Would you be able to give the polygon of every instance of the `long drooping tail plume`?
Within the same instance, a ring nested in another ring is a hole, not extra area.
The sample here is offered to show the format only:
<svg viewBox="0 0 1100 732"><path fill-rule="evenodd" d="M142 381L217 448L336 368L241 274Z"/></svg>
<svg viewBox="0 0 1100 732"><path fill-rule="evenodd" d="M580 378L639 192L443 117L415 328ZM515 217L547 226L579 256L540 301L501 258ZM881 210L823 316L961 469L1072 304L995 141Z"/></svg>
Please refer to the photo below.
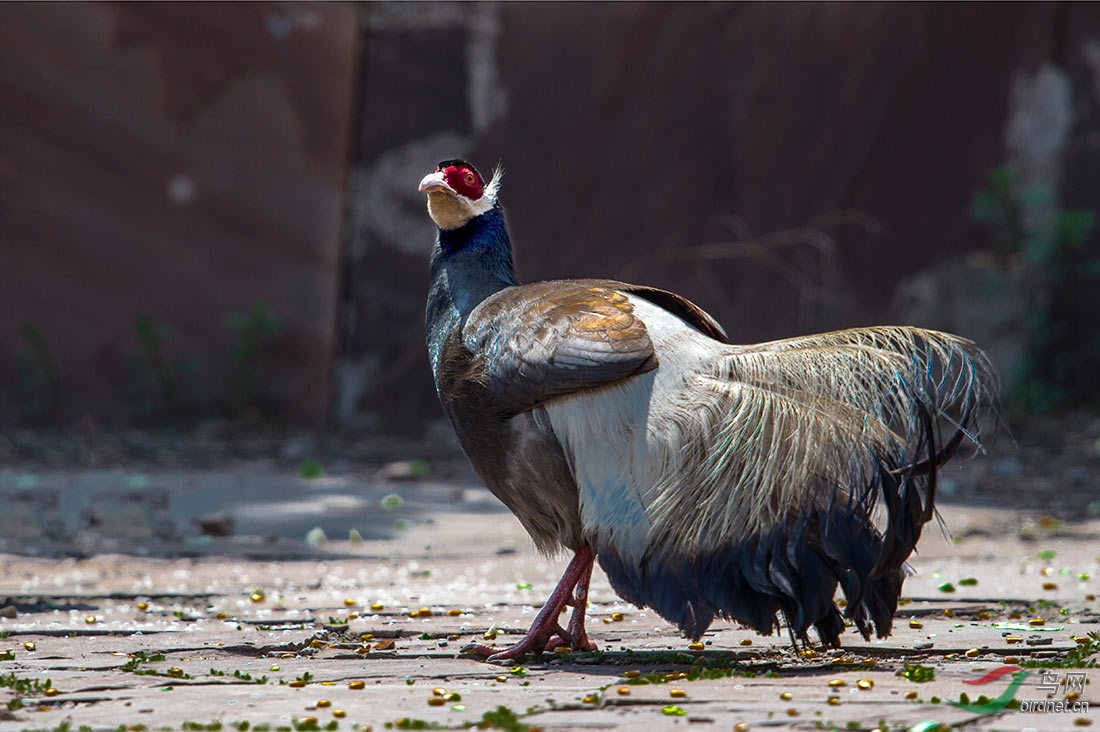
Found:
<svg viewBox="0 0 1100 732"><path fill-rule="evenodd" d="M664 463L655 496L647 511L651 524L643 566L621 581L615 575L634 560L608 544L601 559L620 592L652 606L691 636L703 632L715 614L732 616L765 631L773 630L776 611L781 611L799 637L812 625L827 645L836 645L844 626L832 600L838 583L847 597L846 615L864 636L888 634L904 575L904 565L934 512L938 468L967 440L980 449L978 416L995 402L998 386L996 371L986 355L969 341L945 333L904 327L880 327L848 330L751 346L730 346L711 372L698 373L685 393L693 395L668 422ZM875 506L885 507L884 523L875 525Z"/></svg>

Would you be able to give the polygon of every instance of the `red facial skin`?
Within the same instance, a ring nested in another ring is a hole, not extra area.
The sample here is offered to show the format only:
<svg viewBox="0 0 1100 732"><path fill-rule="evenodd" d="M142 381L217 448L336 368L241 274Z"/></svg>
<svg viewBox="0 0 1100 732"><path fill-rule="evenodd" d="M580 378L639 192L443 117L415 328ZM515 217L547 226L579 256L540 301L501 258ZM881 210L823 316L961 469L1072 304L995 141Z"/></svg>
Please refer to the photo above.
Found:
<svg viewBox="0 0 1100 732"><path fill-rule="evenodd" d="M443 169L444 177L446 181L455 192L473 201L480 199L484 191L484 183L477 172L468 167L460 165L452 165Z"/></svg>

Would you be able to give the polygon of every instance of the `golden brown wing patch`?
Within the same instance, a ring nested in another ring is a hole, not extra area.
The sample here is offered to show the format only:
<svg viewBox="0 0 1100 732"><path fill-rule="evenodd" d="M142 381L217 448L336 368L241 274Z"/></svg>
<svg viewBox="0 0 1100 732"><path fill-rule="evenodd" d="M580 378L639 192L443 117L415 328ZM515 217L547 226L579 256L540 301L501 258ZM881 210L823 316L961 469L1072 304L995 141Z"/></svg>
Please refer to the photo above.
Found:
<svg viewBox="0 0 1100 732"><path fill-rule="evenodd" d="M604 385L656 368L657 362L645 325L635 314L629 299L613 289L583 281L546 282L508 288L485 301L472 313L463 331L467 347L481 357L481 378L506 411L523 411L551 398Z"/></svg>

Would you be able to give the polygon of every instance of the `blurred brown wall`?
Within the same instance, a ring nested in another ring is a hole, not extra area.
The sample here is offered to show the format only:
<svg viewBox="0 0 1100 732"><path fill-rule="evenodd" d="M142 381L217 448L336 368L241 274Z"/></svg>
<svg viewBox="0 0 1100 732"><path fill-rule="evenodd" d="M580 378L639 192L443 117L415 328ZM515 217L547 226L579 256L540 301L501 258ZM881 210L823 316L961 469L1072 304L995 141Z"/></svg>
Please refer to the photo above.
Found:
<svg viewBox="0 0 1100 732"><path fill-rule="evenodd" d="M434 235L413 184L437 160L464 154L485 169L501 160L507 170L502 191L521 279L609 276L660 286L683 293L717 316L735 341L749 342L844 326L918 319L918 313L891 313L890 303L903 277L989 243L988 233L967 219L970 201L991 170L1011 157L1004 140L1017 84L1050 63L1070 75L1073 108L1062 111L1080 120L1048 155L1077 171L1100 170L1100 122L1093 111L1100 99L1100 36L1100 5L1060 3L507 3L496 7L465 6L419 18L370 4L363 86L366 109L395 108L399 116L360 128L355 175L369 198L352 197L359 216L345 274L343 345L335 383L335 418L345 423L396 425L437 411L421 340L427 253ZM1100 206L1096 174L1069 191L1055 167L1046 182L1079 205ZM731 242L774 233L759 251L738 250ZM374 226L378 199L397 223ZM722 242L726 257L704 258L707 242Z"/></svg>
<svg viewBox="0 0 1100 732"><path fill-rule="evenodd" d="M39 409L41 419L65 421L85 415L114 423L146 410L165 418L149 351L135 334L134 319L142 315L165 330L163 361L176 373L182 409L232 414L239 368L234 351L243 337L223 322L230 312L245 312L258 303L282 324L281 335L267 341L254 362L258 406L297 421L323 422L328 406L340 230L357 41L354 7L332 4L222 3L3 3L0 8L0 362L2 423ZM19 329L28 322L44 337L60 375L62 415L41 404L42 368Z"/></svg>
<svg viewBox="0 0 1100 732"><path fill-rule="evenodd" d="M1068 205L1100 206L1100 6L1068 3L378 3L359 4L0 4L0 424L15 419L27 394L28 346L18 328L31 321L47 339L61 374L65 420L87 414L106 420L132 420L133 370L148 361L132 325L139 314L173 328L164 359L198 366L180 379L201 409L230 414L239 336L222 319L262 302L285 326L255 360L259 407L274 417L364 429L418 429L439 415L424 354L422 325L427 255L434 233L415 183L441 159L465 155L486 170L500 160L508 171L502 192L522 277L611 276L677 289L715 314L737 341L755 341L819 329L891 320L890 303L904 278L989 243L986 233L968 219L967 205L991 169L1010 158L1005 130L1022 105L1015 88L1049 67L1070 81L1070 126L1049 156L1048 182ZM756 249L742 242L773 232Z"/></svg>

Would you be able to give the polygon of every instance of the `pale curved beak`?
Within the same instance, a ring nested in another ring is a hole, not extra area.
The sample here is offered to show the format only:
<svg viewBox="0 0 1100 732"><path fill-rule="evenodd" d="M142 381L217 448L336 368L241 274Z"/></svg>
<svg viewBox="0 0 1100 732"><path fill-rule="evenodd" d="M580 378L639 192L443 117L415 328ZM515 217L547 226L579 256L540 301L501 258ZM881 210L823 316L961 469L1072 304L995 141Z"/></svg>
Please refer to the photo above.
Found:
<svg viewBox="0 0 1100 732"><path fill-rule="evenodd" d="M418 192L423 192L435 189L441 188L453 193L453 189L447 184L442 171L436 171L425 176L421 181L418 188Z"/></svg>

